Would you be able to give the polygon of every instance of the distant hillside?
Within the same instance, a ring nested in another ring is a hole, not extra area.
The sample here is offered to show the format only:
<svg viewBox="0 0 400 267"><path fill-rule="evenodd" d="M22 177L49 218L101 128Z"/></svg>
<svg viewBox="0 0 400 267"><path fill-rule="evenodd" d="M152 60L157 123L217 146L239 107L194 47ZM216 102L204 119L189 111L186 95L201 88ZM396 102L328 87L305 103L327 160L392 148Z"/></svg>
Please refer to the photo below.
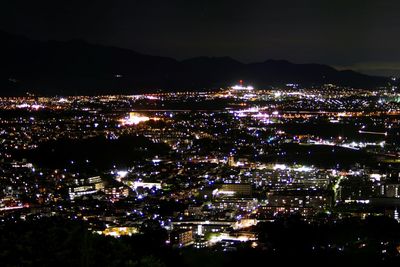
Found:
<svg viewBox="0 0 400 267"><path fill-rule="evenodd" d="M6 33L0 32L1 55L0 95L20 95L28 91L39 94L56 94L71 95L117 93L129 94L154 91L160 89L168 91L179 90L199 90L205 88L212 88L225 87L240 79L248 81L260 88L287 83L299 83L305 85L317 85L325 83L333 83L346 86L372 88L388 84L388 78L370 76L351 71L339 71L329 66L316 64L295 64L281 60L269 60L259 63L245 64L228 57L201 57L180 61L170 58L140 54L131 50L92 44L79 40L64 42L52 41L44 42L31 40L27 38Z"/></svg>

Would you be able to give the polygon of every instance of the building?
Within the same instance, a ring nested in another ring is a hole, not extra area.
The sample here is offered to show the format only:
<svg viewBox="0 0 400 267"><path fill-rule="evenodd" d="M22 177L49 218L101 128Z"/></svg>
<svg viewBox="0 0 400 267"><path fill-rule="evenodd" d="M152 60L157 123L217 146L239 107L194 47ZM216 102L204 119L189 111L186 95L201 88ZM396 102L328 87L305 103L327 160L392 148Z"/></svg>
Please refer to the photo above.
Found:
<svg viewBox="0 0 400 267"><path fill-rule="evenodd" d="M227 220L190 220L186 221L175 221L171 223L172 229L175 230L190 230L196 235L203 235L209 233L217 233L224 232L235 227L236 221L236 220L227 221Z"/></svg>
<svg viewBox="0 0 400 267"><path fill-rule="evenodd" d="M383 196L388 197L400 198L400 184L398 183L389 183L391 184L386 184L381 186L381 193Z"/></svg>
<svg viewBox="0 0 400 267"><path fill-rule="evenodd" d="M179 229L177 230L173 230L170 234L170 244L175 247L183 247L191 245L194 241L193 237L193 233L191 229Z"/></svg>
<svg viewBox="0 0 400 267"><path fill-rule="evenodd" d="M104 189L104 184L100 176L93 176L95 177L91 177L84 179L75 179L75 186L72 186L68 188L68 193L71 200L86 195L93 194L99 191L100 190Z"/></svg>
<svg viewBox="0 0 400 267"><path fill-rule="evenodd" d="M220 188L216 193L217 195L222 194L222 195L241 196L251 196L252 192L251 184L249 183L225 183L227 184L222 184Z"/></svg>
<svg viewBox="0 0 400 267"><path fill-rule="evenodd" d="M209 246L209 241L208 241L203 237L196 237L195 241L194 242L194 247L198 249L205 248Z"/></svg>
<svg viewBox="0 0 400 267"><path fill-rule="evenodd" d="M231 155L228 157L228 161L227 162L228 166L233 167L236 165L234 157Z"/></svg>
<svg viewBox="0 0 400 267"><path fill-rule="evenodd" d="M258 205L258 200L254 198L219 198L212 201L213 208L222 210L226 210L230 209L235 210L245 210L250 211L255 209Z"/></svg>

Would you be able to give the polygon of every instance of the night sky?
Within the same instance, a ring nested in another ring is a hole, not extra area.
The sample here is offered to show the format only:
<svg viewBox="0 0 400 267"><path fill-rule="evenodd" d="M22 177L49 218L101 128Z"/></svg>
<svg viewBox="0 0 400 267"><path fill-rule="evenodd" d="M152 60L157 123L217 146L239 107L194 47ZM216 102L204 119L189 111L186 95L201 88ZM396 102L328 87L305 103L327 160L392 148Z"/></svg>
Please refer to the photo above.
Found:
<svg viewBox="0 0 400 267"><path fill-rule="evenodd" d="M298 63L321 63L328 64L341 68L349 68L371 74L400 75L400 0L295 0L291 1L225 0L143 0L139 1L67 0L63 1L47 0L3 0L0 4L0 29L12 33L23 35L33 39L48 40L59 40L82 39L94 43L128 48L142 53L166 56L182 59L198 56L229 56L244 62L263 61L267 59L285 59Z"/></svg>

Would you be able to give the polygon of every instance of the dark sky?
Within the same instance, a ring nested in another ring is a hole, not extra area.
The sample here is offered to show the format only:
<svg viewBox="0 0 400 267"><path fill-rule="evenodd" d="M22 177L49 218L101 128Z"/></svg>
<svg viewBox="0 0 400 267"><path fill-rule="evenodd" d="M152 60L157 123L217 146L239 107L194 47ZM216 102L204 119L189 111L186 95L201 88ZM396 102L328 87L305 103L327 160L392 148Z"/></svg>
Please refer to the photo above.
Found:
<svg viewBox="0 0 400 267"><path fill-rule="evenodd" d="M13 33L21 34L31 38L44 40L53 39L58 40L83 39L93 43L112 45L132 49L142 53L166 56L182 59L197 56L229 56L244 62L263 61L267 59L285 59L299 63L325 63L341 68L350 68L368 73L381 74L400 74L400 0L394 0L265 0L261 1L255 0L143 0L139 1L97 0L2 0L0 4L0 29Z"/></svg>

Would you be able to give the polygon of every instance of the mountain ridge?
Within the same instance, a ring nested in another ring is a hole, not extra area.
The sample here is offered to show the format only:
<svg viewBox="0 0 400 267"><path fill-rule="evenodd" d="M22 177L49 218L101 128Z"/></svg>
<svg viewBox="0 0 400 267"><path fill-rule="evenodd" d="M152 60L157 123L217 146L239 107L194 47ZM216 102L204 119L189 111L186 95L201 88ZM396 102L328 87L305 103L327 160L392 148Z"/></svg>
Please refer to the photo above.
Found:
<svg viewBox="0 0 400 267"><path fill-rule="evenodd" d="M262 62L248 63L243 63L230 57L196 57L180 61L168 57L147 55L128 49L89 43L83 40L57 41L38 41L0 31L1 57L0 65L3 70L0 75L0 95L21 95L28 91L40 95L85 95L108 94L131 94L156 91L161 89L166 91L197 90L225 87L240 79L249 81L259 88L267 88L271 86L277 86L288 83L298 83L305 86L318 85L329 83L352 87L374 88L386 85L390 79L385 77L371 76L348 70L337 70L331 66L320 64L297 64L284 60L269 59Z"/></svg>

